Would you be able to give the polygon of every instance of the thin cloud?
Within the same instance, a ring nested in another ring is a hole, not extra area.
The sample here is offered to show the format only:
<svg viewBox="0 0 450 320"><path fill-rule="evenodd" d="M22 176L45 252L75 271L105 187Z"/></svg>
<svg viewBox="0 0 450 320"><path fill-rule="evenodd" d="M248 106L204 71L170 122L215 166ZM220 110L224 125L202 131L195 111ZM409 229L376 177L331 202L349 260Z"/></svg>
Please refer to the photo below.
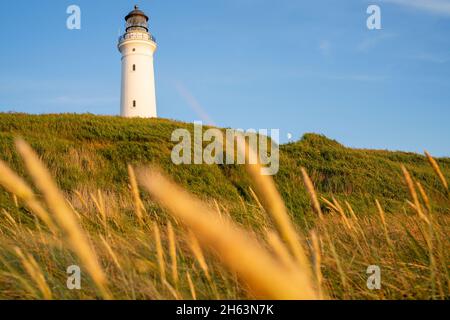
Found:
<svg viewBox="0 0 450 320"><path fill-rule="evenodd" d="M356 50L359 52L363 52L365 53L371 50L386 40L393 38L397 37L396 36L395 34L382 32L380 30L380 34L376 36L369 36L363 40L357 45Z"/></svg>
<svg viewBox="0 0 450 320"><path fill-rule="evenodd" d="M450 56L446 56L429 53L423 53L415 55L414 55L410 57L412 59L426 62L438 64L442 64L446 63L450 61Z"/></svg>
<svg viewBox="0 0 450 320"><path fill-rule="evenodd" d="M400 5L407 7L413 8L418 10L441 15L450 16L450 0L382 0L385 2Z"/></svg>

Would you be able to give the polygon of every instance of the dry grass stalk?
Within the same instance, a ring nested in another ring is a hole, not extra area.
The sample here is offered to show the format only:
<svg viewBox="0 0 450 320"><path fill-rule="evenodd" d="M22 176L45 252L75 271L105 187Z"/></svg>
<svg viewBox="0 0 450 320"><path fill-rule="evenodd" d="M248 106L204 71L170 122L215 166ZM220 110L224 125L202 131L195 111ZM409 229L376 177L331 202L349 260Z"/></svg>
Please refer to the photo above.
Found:
<svg viewBox="0 0 450 320"><path fill-rule="evenodd" d="M20 248L14 247L15 251L17 255L20 259L23 266L30 277L34 281L38 287L42 295L45 300L52 300L52 293L46 281L44 276L35 259L29 254L24 254Z"/></svg>
<svg viewBox="0 0 450 320"><path fill-rule="evenodd" d="M287 211L284 202L275 185L274 181L270 176L262 174L262 169L260 162L259 156L256 151L248 143L246 138L240 133L236 132L239 140L241 138L245 143L244 145L240 143L237 144L238 148L237 152L245 157L246 168L251 178L256 192L251 191L257 201L270 216L274 222L277 230L301 268L309 265L309 261L305 253L301 244L301 239L296 231ZM309 273L309 267L304 270ZM227 140L227 144L233 142Z"/></svg>
<svg viewBox="0 0 450 320"><path fill-rule="evenodd" d="M199 244L197 239L194 234L190 230L189 232L189 238L188 243L189 247L194 255L195 259L196 258L197 262L204 273L207 279L211 282L211 277L209 273L209 269L202 251L200 244Z"/></svg>
<svg viewBox="0 0 450 320"><path fill-rule="evenodd" d="M161 236L159 228L155 223L153 227L154 232L154 236L155 240L157 257L160 274L161 280L162 282L166 281L166 277L165 262L164 253L162 245Z"/></svg>
<svg viewBox="0 0 450 320"><path fill-rule="evenodd" d="M431 212L432 212L431 205L429 198L426 193L425 190L420 182L416 182L416 184L423 200L425 204L429 214L428 216L432 219Z"/></svg>
<svg viewBox="0 0 450 320"><path fill-rule="evenodd" d="M14 204L16 208L19 208L19 205L17 196L13 193L12 196Z"/></svg>
<svg viewBox="0 0 450 320"><path fill-rule="evenodd" d="M167 226L167 230L169 242L169 250L171 259L171 263L172 279L174 284L177 285L178 283L178 276L177 255L177 250L175 234L174 230L171 223L169 222Z"/></svg>
<svg viewBox="0 0 450 320"><path fill-rule="evenodd" d="M354 228L350 221L347 217L344 210L338 201L337 201L334 196L332 199L334 204L338 210L338 214L339 213L344 224L348 230L348 231L352 232L354 229Z"/></svg>
<svg viewBox="0 0 450 320"><path fill-rule="evenodd" d="M21 199L29 209L37 215L47 226L54 234L56 231L56 227L49 214L43 207L36 198L31 188L26 184L24 180L11 170L4 162L0 160L0 184L8 191L12 193Z"/></svg>
<svg viewBox="0 0 450 320"><path fill-rule="evenodd" d="M249 187L249 190L251 195L262 212L265 212L265 210L263 206L258 198L258 197L254 191L253 188Z"/></svg>
<svg viewBox="0 0 450 320"><path fill-rule="evenodd" d="M117 256L105 238L101 235L100 234L100 238L109 255L110 255L114 263L119 270L123 271L122 267Z"/></svg>
<svg viewBox="0 0 450 320"><path fill-rule="evenodd" d="M303 178L304 183L308 193L312 202L312 206L314 210L321 220L323 220L323 216L319 201L313 184L305 168L301 168L301 171Z"/></svg>
<svg viewBox="0 0 450 320"><path fill-rule="evenodd" d="M392 253L394 253L394 249L393 244L390 238L388 231L385 215L385 213L380 203L376 198L375 201L382 223L385 236L387 243Z"/></svg>
<svg viewBox="0 0 450 320"><path fill-rule="evenodd" d="M342 264L339 257L332 239L331 238L324 218L322 212L314 186L305 168L301 168L301 170L305 186L310 197L312 204L313 209L316 213L322 223L324 230L324 236L328 243L337 267L345 291L349 290L348 289L348 285L344 270L343 269Z"/></svg>
<svg viewBox="0 0 450 320"><path fill-rule="evenodd" d="M16 141L16 146L24 161L27 169L29 173L32 177L36 185L43 194L46 202L58 225L67 237L67 240L72 249L78 256L97 286L100 292L105 299L112 298L107 288L105 275L97 259L96 255L90 246L88 241L82 229L78 224L74 213L67 204L65 199L58 189L55 183L51 177L48 171L35 153L27 143L20 139Z"/></svg>
<svg viewBox="0 0 450 320"><path fill-rule="evenodd" d="M7 220L11 223L15 230L16 229L19 227L17 223L13 217L12 218L11 214L4 209L2 209L2 213L5 215ZM16 232L13 230L9 230L12 231L14 233Z"/></svg>
<svg viewBox="0 0 450 320"><path fill-rule="evenodd" d="M107 227L107 219L105 205L103 199L102 194L100 190L97 191L97 196L91 193L90 195L92 200L94 203L97 209L100 214L101 219L100 220L102 224L105 231L106 233Z"/></svg>
<svg viewBox="0 0 450 320"><path fill-rule="evenodd" d="M314 273L316 278L317 286L318 291L320 299L324 299L324 296L322 288L323 286L323 278L321 270L321 264L322 266L321 257L321 251L319 239L315 230L311 231L311 239L313 252L314 264Z"/></svg>
<svg viewBox="0 0 450 320"><path fill-rule="evenodd" d="M425 156L426 154L427 158L433 169L439 178L441 182L447 191L449 189L448 186L447 180L445 178L436 160L426 151L425 152Z"/></svg>
<svg viewBox="0 0 450 320"><path fill-rule="evenodd" d="M214 211L170 181L155 170L149 170L141 172L139 182L148 190L155 200L166 208L173 215L177 217L194 232L200 241L220 254L219 257L225 265L238 274L247 284L250 289L257 297L273 299L314 299L318 297L305 271L299 268L296 273L292 273L272 258L266 250L243 230L227 219L220 219ZM172 201L175 196L178 201ZM270 280L266 275L271 274Z"/></svg>
<svg viewBox="0 0 450 320"><path fill-rule="evenodd" d="M252 179L255 189L257 197L260 201L265 210L271 217L281 237L286 243L292 254L301 268L306 266L305 271L309 274L309 261L301 245L301 240L292 223L281 196L278 191L272 178L261 174L261 166L258 164L248 164L246 167Z"/></svg>
<svg viewBox="0 0 450 320"><path fill-rule="evenodd" d="M216 210L220 217L222 217L222 214L219 204L216 199L213 199L213 200Z"/></svg>
<svg viewBox="0 0 450 320"><path fill-rule="evenodd" d="M424 213L417 194L412 177L404 165L401 166L405 179L407 185L411 196L413 201L414 206L420 218L424 220L425 222L429 224L430 222L428 218Z"/></svg>
<svg viewBox="0 0 450 320"><path fill-rule="evenodd" d="M419 217L427 223L427 229L424 235L428 247L429 253L429 258L430 268L432 287L434 292L436 285L436 263L434 255L434 249L433 245L434 231L433 225L431 221L424 213L417 194L415 187L414 182L405 166L402 165L402 170L404 174L406 182L414 203L414 207L418 213ZM433 166L434 159L429 156L429 161ZM437 168L440 173L439 166ZM429 213L431 218L431 210ZM437 163L434 164L437 165Z"/></svg>
<svg viewBox="0 0 450 320"><path fill-rule="evenodd" d="M434 238L437 240L437 253L440 259L442 266L442 268L447 276L447 282L449 292L450 290L450 278L448 274L448 269L445 262L447 260L445 257L445 251L443 247L442 239L439 235L440 230L439 229L439 224L435 224L433 220L432 209L430 200L428 196L420 182L416 182L417 186L428 211L428 216L430 220L430 223L428 231L431 239ZM443 292L442 284L438 281L441 298L444 299L445 295ZM432 260L430 261L433 268L437 268L436 264L434 257L430 256ZM428 245L431 254L433 251L433 245L431 241ZM432 278L435 277L433 273ZM436 269L435 273L437 273L437 269Z"/></svg>
<svg viewBox="0 0 450 320"><path fill-rule="evenodd" d="M79 192L81 191L75 190L74 192L78 199L80 201L84 208L88 208L87 202L85 201L83 195Z"/></svg>
<svg viewBox="0 0 450 320"><path fill-rule="evenodd" d="M164 286L168 289L172 296L177 300L181 300L182 298L180 294L176 291L176 289L172 286L165 280L163 280L163 282Z"/></svg>
<svg viewBox="0 0 450 320"><path fill-rule="evenodd" d="M321 196L321 200L327 205L330 210L334 210L332 211L338 212L339 209L331 202L327 199L325 197ZM316 210L315 210L316 212L318 211Z"/></svg>
<svg viewBox="0 0 450 320"><path fill-rule="evenodd" d="M128 165L128 173L130 182L131 190L134 202L135 212L138 219L139 223L143 224L144 212L143 214L144 207L141 199L139 193L138 185L136 179L135 173L133 167L130 165Z"/></svg>
<svg viewBox="0 0 450 320"><path fill-rule="evenodd" d="M366 251L366 252L370 252L370 247L367 241L364 230L363 229L361 226L360 222L351 205L348 201L345 201L345 203L350 213L352 218L351 221L354 228L355 232L359 233L360 235L363 239L365 245Z"/></svg>
<svg viewBox="0 0 450 320"><path fill-rule="evenodd" d="M296 270L296 265L291 256L285 245L280 238L277 233L272 230L268 230L266 233L266 238L268 243L276 255L279 260L288 268L292 270Z"/></svg>
<svg viewBox="0 0 450 320"><path fill-rule="evenodd" d="M351 215L353 220L357 223L358 222L358 218L355 213L351 205L348 201L345 201L345 203Z"/></svg>
<svg viewBox="0 0 450 320"><path fill-rule="evenodd" d="M107 214L106 207L104 199L103 194L99 188L97 191L98 198L99 210L101 214L105 228L106 228L107 222Z"/></svg>
<svg viewBox="0 0 450 320"><path fill-rule="evenodd" d="M195 287L190 276L189 272L187 272L186 275L190 290L191 294L193 300L197 300L196 292Z"/></svg>

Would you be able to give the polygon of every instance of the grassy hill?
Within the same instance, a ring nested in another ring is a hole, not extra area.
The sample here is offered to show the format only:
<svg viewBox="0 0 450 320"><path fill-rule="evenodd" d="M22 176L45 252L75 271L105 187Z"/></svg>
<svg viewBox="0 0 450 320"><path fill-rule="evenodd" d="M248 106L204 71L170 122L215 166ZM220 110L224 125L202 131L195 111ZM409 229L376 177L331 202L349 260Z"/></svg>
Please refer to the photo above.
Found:
<svg viewBox="0 0 450 320"><path fill-rule="evenodd" d="M155 299L327 298L342 299L446 299L450 298L449 253L450 199L448 191L425 156L412 153L351 149L321 135L307 134L299 141L280 146L280 170L273 179L282 199L271 185L272 181L256 177L242 165L173 165L170 156L174 143L169 140L174 129L183 128L193 131L193 125L164 119L133 119L88 115L52 115L0 114L0 282L0 299L96 299L100 298ZM68 290L66 268L72 264L81 265L84 274L82 290ZM382 268L382 288L375 292L366 287L366 267L376 264ZM150 164L160 167L181 189L154 173L136 171L140 190L127 166L139 167ZM35 151L58 185L55 189L31 151L24 144L16 148L14 142L17 137L23 138ZM445 180L450 181L450 158L436 160ZM402 168L403 164L411 175L409 187ZM306 170L315 186L310 186L302 168ZM181 190L197 195L198 200ZM23 181L33 189L28 190Z"/></svg>
<svg viewBox="0 0 450 320"><path fill-rule="evenodd" d="M12 165L18 172L23 173L23 168L13 148L14 137L23 137L41 155L63 190L68 191L87 188L91 190L101 189L119 192L128 187L127 164L139 165L151 163L159 166L192 192L205 197L232 202L252 199L248 189L250 183L242 166L216 165L173 165L169 156L175 143L170 141L172 131L180 127L193 130L192 125L163 119L152 120L86 115L52 115L34 116L22 114L0 114L0 141L1 159ZM280 170L275 179L292 214L299 215L309 207L309 201L301 180L300 168L305 167L311 176L319 192L328 196L344 197L361 210L372 208L375 198L387 203L387 211L395 211L403 206L408 195L406 186L403 181L400 164L404 164L427 188L433 190L433 197L440 199L443 195L439 182L424 156L412 153L351 149L320 135L306 134L299 142L282 145L280 149ZM450 159L440 159L439 163L446 177L450 179ZM4 204L7 196L2 193L2 200Z"/></svg>

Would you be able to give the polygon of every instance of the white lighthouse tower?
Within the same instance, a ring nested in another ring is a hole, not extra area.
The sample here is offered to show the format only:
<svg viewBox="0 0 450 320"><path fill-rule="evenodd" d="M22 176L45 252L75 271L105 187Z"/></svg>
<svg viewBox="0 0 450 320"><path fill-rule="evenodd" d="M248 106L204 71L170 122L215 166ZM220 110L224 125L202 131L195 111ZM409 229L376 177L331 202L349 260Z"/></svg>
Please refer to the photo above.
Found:
<svg viewBox="0 0 450 320"><path fill-rule="evenodd" d="M153 55L157 48L156 42L154 38L148 30L148 22L149 18L137 6L125 17L126 23L126 33L119 38L118 48L122 55L122 73L121 96L121 117L133 117L150 118L157 117L154 71Z"/></svg>

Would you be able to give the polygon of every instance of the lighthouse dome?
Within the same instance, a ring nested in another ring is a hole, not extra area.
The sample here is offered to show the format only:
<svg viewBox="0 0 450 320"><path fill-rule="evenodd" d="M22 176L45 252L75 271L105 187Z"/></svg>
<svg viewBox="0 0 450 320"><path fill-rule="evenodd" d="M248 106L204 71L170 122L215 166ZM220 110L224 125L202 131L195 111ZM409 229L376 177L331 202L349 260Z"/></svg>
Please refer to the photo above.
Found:
<svg viewBox="0 0 450 320"><path fill-rule="evenodd" d="M126 31L137 31L148 32L148 21L149 19L147 15L136 6L135 6L133 11L132 11L125 17L126 23Z"/></svg>

